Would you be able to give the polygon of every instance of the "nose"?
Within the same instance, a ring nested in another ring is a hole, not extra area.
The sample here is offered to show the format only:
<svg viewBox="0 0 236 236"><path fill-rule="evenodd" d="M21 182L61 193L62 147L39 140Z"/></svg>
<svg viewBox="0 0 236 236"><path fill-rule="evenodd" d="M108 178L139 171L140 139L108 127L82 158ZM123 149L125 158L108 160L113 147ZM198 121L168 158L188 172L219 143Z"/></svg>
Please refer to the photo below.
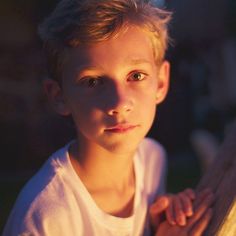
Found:
<svg viewBox="0 0 236 236"><path fill-rule="evenodd" d="M111 93L108 99L108 101L107 114L111 116L118 115L124 115L127 113L131 112L133 109L134 102L133 101L131 93L128 90L121 86L115 86L115 88Z"/></svg>

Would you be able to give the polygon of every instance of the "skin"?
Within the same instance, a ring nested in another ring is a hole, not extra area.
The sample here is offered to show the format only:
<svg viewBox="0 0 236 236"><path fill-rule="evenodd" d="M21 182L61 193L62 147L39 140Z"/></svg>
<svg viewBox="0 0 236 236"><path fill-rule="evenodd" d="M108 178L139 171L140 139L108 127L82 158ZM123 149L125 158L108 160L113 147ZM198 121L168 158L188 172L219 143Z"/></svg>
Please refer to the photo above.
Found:
<svg viewBox="0 0 236 236"><path fill-rule="evenodd" d="M107 155L133 155L139 143L147 133L153 122L156 110L156 104L162 100L166 94L168 83L169 64L165 61L159 69L154 62L152 47L151 43L148 37L140 31L134 28L130 28L127 32L121 34L118 38L109 40L105 42L86 47L82 46L68 52L68 62L65 67L63 78L63 89L68 109L72 115L76 125L77 129L79 143L80 148L85 145L86 149L95 150ZM119 124L129 125L136 127L129 132L120 133L108 132L107 130ZM158 74L160 70L163 77L158 80ZM89 83L94 83L97 85L89 87ZM138 75L141 79L135 79ZM125 140L133 140L128 142Z"/></svg>
<svg viewBox="0 0 236 236"><path fill-rule="evenodd" d="M156 211L159 211L159 209L164 207L165 209L165 217L170 224L173 225L177 225L182 226L186 225L187 218L191 217L193 214L193 206L192 202L196 199L195 192L191 189L187 189L174 195L172 194L168 194L160 196L159 196L151 206L150 209L150 213L152 222L151 222L153 227L156 228L158 224L159 226L160 220L159 218L154 215L156 215Z"/></svg>
<svg viewBox="0 0 236 236"><path fill-rule="evenodd" d="M160 217L161 217L168 207L169 203L167 196L160 196L156 201L155 206L151 207L150 212L150 217L155 235L156 236L201 236L204 232L210 221L211 220L213 211L211 207L214 201L214 195L210 189L206 189L197 194L196 199L194 202L193 209L194 213L187 221L184 226L177 225L179 224L171 225L166 219L161 221Z"/></svg>
<svg viewBox="0 0 236 236"><path fill-rule="evenodd" d="M148 132L153 122L156 111L156 105L163 101L168 90L169 82L169 63L165 60L160 66L156 65L151 41L148 35L137 27L131 26L128 30L122 31L117 38L113 38L103 42L90 45L82 45L67 50L63 70L61 87L56 81L48 79L44 83L44 88L56 112L65 116L72 115L77 133L77 140L69 149L70 160L75 170L96 203L102 210L115 216L126 217L131 216L135 189L135 179L133 163L133 157L138 145ZM173 220L171 214L171 203L165 209L169 209L169 220ZM160 211L154 211L153 217L158 218ZM159 235L165 235L165 227ZM185 198L184 203L191 200Z"/></svg>
<svg viewBox="0 0 236 236"><path fill-rule="evenodd" d="M153 122L156 111L156 107L165 97L168 90L169 80L169 63L165 60L159 68L155 62L150 36L136 27L130 27L127 31L122 31L117 38L113 38L103 42L87 46L83 45L68 50L66 54L61 87L56 81L50 80L45 81L44 88L56 111L62 115L72 115L77 130L77 142L70 148L69 152L72 165L99 207L106 212L117 216L126 217L131 215L132 211L135 183L135 179L133 167L133 156L138 145L148 132Z"/></svg>

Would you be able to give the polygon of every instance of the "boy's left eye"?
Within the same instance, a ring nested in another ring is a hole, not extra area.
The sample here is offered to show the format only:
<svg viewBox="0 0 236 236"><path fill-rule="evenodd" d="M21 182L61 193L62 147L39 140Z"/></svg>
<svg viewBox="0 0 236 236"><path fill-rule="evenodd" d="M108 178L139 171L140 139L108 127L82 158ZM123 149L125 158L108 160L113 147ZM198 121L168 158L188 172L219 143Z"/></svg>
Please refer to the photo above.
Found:
<svg viewBox="0 0 236 236"><path fill-rule="evenodd" d="M140 72L135 72L131 73L131 75L129 76L129 80L134 81L140 81L144 80L146 75L144 73Z"/></svg>

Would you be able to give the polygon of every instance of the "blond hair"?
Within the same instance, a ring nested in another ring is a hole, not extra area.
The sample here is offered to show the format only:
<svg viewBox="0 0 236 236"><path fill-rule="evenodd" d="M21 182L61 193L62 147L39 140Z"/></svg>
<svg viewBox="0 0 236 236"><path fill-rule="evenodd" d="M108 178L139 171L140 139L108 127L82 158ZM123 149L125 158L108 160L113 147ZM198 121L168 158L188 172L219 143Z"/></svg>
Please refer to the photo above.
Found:
<svg viewBox="0 0 236 236"><path fill-rule="evenodd" d="M90 44L104 41L118 36L121 29L126 28L130 25L134 25L150 34L150 38L152 42L154 55L157 64L161 63L164 57L168 42L167 23L169 22L171 14L154 6L150 1L146 0L62 0L57 6L50 16L39 26L39 33L44 43L44 47L47 55L49 73L51 77L59 81L63 66L63 53L67 47L76 47L82 44Z"/></svg>

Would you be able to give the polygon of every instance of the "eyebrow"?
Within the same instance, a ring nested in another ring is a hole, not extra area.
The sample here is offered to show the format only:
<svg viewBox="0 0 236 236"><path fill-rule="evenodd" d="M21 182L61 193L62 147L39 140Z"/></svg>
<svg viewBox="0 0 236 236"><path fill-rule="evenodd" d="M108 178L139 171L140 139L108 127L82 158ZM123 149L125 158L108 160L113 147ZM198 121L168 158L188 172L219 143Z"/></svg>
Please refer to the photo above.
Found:
<svg viewBox="0 0 236 236"><path fill-rule="evenodd" d="M151 62L145 59L133 58L128 58L124 60L124 64L128 66L133 65L147 64L151 65ZM88 66L85 64L83 65L81 65L76 68L77 72L92 71L98 71L102 68L95 66Z"/></svg>
<svg viewBox="0 0 236 236"><path fill-rule="evenodd" d="M80 65L81 66L77 66L76 69L77 72L92 71L97 71L101 68L94 66Z"/></svg>
<svg viewBox="0 0 236 236"><path fill-rule="evenodd" d="M145 64L151 64L151 62L145 59L141 59L137 58L138 59L134 58L129 58L125 60L125 63L132 65Z"/></svg>

